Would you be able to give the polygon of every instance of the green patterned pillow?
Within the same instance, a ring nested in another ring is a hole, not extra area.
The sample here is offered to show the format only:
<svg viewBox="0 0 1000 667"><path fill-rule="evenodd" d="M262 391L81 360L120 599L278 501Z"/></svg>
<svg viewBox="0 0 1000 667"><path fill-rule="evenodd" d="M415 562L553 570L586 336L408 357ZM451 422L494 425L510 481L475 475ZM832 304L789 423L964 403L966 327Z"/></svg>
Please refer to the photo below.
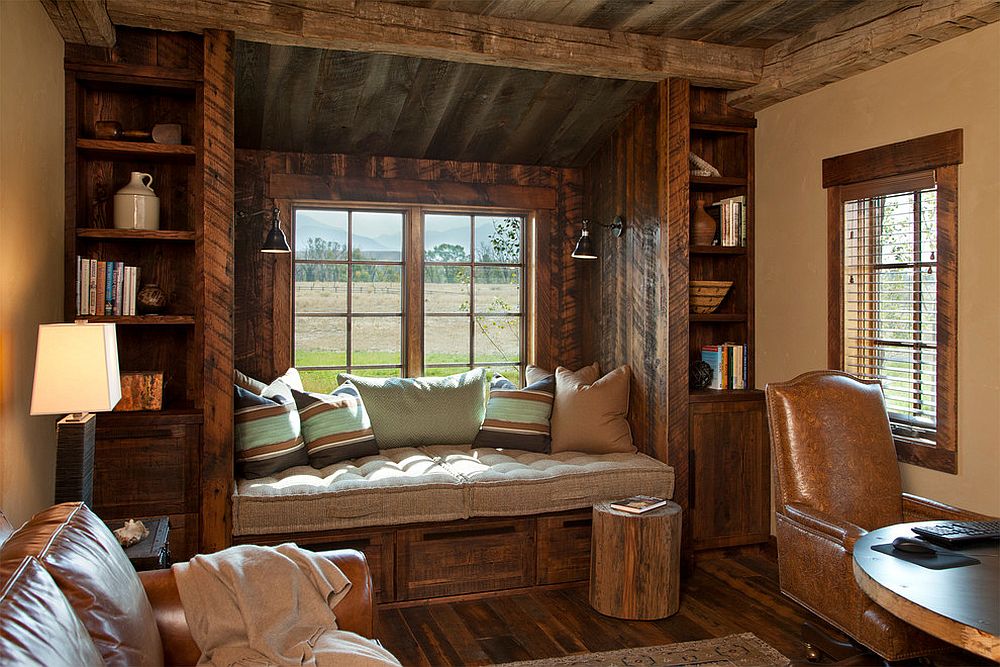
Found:
<svg viewBox="0 0 1000 667"><path fill-rule="evenodd" d="M508 379L496 376L491 384L484 423L474 442L474 447L508 448L543 453L549 453L551 439L550 419L554 400L555 378L551 375L519 391Z"/></svg>
<svg viewBox="0 0 1000 667"><path fill-rule="evenodd" d="M339 377L340 382L349 381L357 387L369 415L378 447L382 449L441 444L470 444L475 440L485 416L486 390L486 374L484 369L476 369L469 372L443 377L399 378L372 378L343 373Z"/></svg>
<svg viewBox="0 0 1000 667"><path fill-rule="evenodd" d="M292 391L299 412L310 465L318 469L343 460L378 454L378 450L367 412L355 387L347 382L329 395Z"/></svg>
<svg viewBox="0 0 1000 667"><path fill-rule="evenodd" d="M284 402L257 395L240 387L234 385L235 415L235 453L237 474L248 479L263 477L291 467L308 463L305 445L301 435L299 415L294 402Z"/></svg>
<svg viewBox="0 0 1000 667"><path fill-rule="evenodd" d="M556 392L556 379L551 375L520 390L507 378L496 376L490 386L490 399L486 406L486 418L473 446L478 447L493 447L503 449L517 449L544 454L549 452L552 431L549 420L552 416L552 406Z"/></svg>

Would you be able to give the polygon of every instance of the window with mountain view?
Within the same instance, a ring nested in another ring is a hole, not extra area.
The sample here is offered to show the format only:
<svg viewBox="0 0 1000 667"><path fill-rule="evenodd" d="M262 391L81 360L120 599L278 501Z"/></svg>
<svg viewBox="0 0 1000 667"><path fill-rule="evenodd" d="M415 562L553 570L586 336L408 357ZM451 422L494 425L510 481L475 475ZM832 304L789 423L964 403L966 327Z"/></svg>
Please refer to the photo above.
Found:
<svg viewBox="0 0 1000 667"><path fill-rule="evenodd" d="M525 355L525 278L524 215L515 213L434 211L417 208L382 209L295 207L293 218L294 266L293 329L294 360L308 390L328 391L335 386L338 372L349 371L371 376L446 375L482 366L520 383ZM423 308L406 309L415 300L406 290L420 290ZM423 353L414 359L406 342L416 340Z"/></svg>
<svg viewBox="0 0 1000 667"><path fill-rule="evenodd" d="M522 332L522 238L523 218L518 216L426 212L424 216L424 350L425 372L430 375L445 375L474 367L486 366L518 383L520 379Z"/></svg>

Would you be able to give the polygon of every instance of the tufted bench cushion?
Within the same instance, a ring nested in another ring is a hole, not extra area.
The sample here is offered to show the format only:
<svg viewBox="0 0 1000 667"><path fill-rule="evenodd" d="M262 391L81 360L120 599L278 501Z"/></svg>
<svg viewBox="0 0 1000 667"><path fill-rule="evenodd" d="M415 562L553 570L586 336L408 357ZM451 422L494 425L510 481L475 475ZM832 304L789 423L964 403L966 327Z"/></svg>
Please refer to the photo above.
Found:
<svg viewBox="0 0 1000 667"><path fill-rule="evenodd" d="M378 455L340 462L318 469L307 466L298 466L259 479L238 479L233 498L233 535L257 535L292 532L303 532L420 522L437 522L466 518L463 485L456 476L419 449L403 447L381 451Z"/></svg>
<svg viewBox="0 0 1000 667"><path fill-rule="evenodd" d="M573 451L543 454L519 450L477 449L437 446L421 448L463 481L468 489L466 510L469 516L515 516L567 510L588 507L595 503L639 494L672 498L674 478L672 467L648 456L636 453L587 454Z"/></svg>
<svg viewBox="0 0 1000 667"><path fill-rule="evenodd" d="M674 478L672 467L640 453L620 453L599 455L570 452L543 454L524 451L444 445L415 448L386 449L375 456L337 463L318 470L302 465L262 479L239 480L233 497L234 535L258 535L448 521L478 516L518 516L590 507L594 502L641 494L672 498Z"/></svg>

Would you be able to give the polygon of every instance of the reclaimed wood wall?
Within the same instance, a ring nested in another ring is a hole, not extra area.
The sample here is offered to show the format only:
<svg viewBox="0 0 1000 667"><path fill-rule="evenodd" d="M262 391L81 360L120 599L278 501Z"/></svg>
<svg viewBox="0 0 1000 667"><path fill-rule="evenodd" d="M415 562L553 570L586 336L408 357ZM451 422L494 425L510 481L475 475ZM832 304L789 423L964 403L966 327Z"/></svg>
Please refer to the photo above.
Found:
<svg viewBox="0 0 1000 667"><path fill-rule="evenodd" d="M600 259L580 264L581 279L586 285L584 320L595 324L582 332L583 356L598 360L604 373L627 363L632 371L629 419L636 445L642 451L673 465L676 473L675 498L680 504L687 495L686 331L680 326L672 326L671 313L687 310L687 229L667 224L672 215L687 217L687 83L678 80L659 84L656 90L634 108L584 170L584 212L594 223L607 224L618 214L625 219L625 233L618 239L601 227L593 231Z"/></svg>
<svg viewBox="0 0 1000 667"><path fill-rule="evenodd" d="M253 212L272 208L272 183L295 181L312 188L316 185L335 195L350 190L352 201L359 201L357 184L374 178L394 185L380 189L370 188L363 201L383 203L417 202L430 191L445 193L457 189L448 184L464 184L463 192L486 193L498 191L495 186L517 186L552 190L555 207L536 210L538 226L535 247L537 265L536 319L537 323L535 364L551 368L558 364L576 367L584 362L580 336L579 287L576 262L570 258L582 211L580 170L549 167L398 158L276 152L237 149L235 211ZM234 356L236 368L261 379L275 378L291 365L291 277L289 256L259 253L269 223L266 216L259 215L235 224L235 317ZM290 220L282 218L282 228L288 233ZM284 178L280 175L315 178Z"/></svg>

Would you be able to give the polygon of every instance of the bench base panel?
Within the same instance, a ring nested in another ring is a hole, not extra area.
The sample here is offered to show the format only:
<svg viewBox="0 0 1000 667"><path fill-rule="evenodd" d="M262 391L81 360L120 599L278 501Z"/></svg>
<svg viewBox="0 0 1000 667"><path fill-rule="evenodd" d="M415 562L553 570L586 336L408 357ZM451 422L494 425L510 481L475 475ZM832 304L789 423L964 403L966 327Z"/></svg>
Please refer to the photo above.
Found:
<svg viewBox="0 0 1000 667"><path fill-rule="evenodd" d="M312 551L352 548L365 553L372 574L376 603L385 604L523 589L538 586L562 585L586 581L589 575L592 510L587 508L535 516L502 518L473 518L450 522L316 532L234 536L234 544L274 545L292 542Z"/></svg>

